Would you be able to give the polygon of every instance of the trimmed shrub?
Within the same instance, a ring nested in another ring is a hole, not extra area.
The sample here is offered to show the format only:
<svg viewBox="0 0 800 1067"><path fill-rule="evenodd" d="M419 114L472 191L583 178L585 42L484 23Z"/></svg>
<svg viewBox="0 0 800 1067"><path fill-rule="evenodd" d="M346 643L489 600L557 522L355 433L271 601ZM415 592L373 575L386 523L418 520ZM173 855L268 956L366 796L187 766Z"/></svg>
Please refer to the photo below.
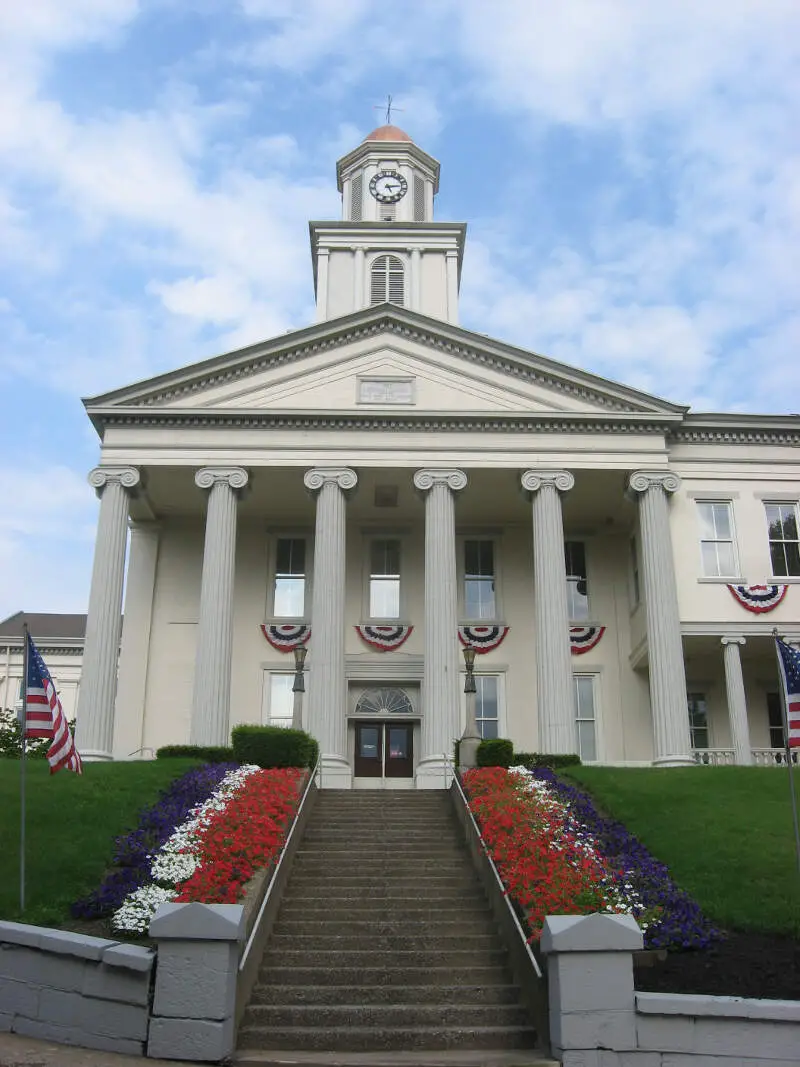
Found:
<svg viewBox="0 0 800 1067"><path fill-rule="evenodd" d="M580 755L574 754L550 754L515 752L513 758L513 764L524 766L529 769L542 768L549 768L553 770L566 767L581 765Z"/></svg>
<svg viewBox="0 0 800 1067"><path fill-rule="evenodd" d="M317 741L305 731L273 726L241 725L234 728L232 732L232 745L235 759L240 762L255 764L263 768L304 767L314 768L318 757L319 749Z"/></svg>
<svg viewBox="0 0 800 1067"><path fill-rule="evenodd" d="M156 751L156 759L183 758L194 758L210 764L234 762L235 758L233 748L224 746L178 745L168 745L160 748Z"/></svg>
<svg viewBox="0 0 800 1067"><path fill-rule="evenodd" d="M476 758L478 767L510 767L513 760L513 744L511 740L499 738L500 739L484 739L478 747Z"/></svg>

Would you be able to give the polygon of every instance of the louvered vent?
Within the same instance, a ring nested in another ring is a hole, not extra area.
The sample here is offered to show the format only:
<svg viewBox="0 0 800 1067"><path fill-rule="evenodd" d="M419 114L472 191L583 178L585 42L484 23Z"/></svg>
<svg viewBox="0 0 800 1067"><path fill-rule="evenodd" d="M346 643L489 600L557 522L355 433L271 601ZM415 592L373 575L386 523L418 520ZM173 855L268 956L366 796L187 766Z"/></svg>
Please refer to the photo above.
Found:
<svg viewBox="0 0 800 1067"><path fill-rule="evenodd" d="M382 221L395 221L396 217L396 203L391 203L389 204L383 204L379 205L379 219Z"/></svg>
<svg viewBox="0 0 800 1067"><path fill-rule="evenodd" d="M385 255L379 257L374 261L371 269L370 286L370 305L375 305L386 301L400 305L404 305L404 270L402 261L398 257Z"/></svg>
<svg viewBox="0 0 800 1067"><path fill-rule="evenodd" d="M350 216L352 221L362 221L362 191L363 187L362 174L359 173L353 176L351 183L351 193Z"/></svg>
<svg viewBox="0 0 800 1067"><path fill-rule="evenodd" d="M414 221L420 222L425 221L425 185L424 180L420 175L415 174L413 180L413 215Z"/></svg>

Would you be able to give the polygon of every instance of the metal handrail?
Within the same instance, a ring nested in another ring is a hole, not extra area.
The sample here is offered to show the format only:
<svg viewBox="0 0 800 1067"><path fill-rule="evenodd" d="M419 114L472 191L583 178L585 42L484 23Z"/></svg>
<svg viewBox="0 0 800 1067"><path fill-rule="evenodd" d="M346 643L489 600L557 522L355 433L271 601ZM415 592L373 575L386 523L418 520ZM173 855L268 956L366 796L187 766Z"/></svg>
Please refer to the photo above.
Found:
<svg viewBox="0 0 800 1067"><path fill-rule="evenodd" d="M502 893L504 900L536 973L539 978L543 977L541 969L532 950L518 917L510 901L506 888L503 883L496 866L489 852L480 830L471 810L457 773L455 773L453 778L470 819Z"/></svg>
<svg viewBox="0 0 800 1067"><path fill-rule="evenodd" d="M321 757L318 756L317 762L309 778L293 821L267 887L249 937L239 964L239 971L241 972L246 963L254 942L259 926L292 837L299 820L307 797L311 787L315 782L317 774L320 769Z"/></svg>

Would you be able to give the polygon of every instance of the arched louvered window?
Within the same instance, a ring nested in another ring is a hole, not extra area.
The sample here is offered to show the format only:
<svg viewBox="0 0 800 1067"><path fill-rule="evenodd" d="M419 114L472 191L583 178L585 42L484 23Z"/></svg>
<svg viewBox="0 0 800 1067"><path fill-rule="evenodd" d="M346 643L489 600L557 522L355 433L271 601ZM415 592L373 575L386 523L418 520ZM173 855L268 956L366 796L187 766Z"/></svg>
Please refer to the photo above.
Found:
<svg viewBox="0 0 800 1067"><path fill-rule="evenodd" d="M384 255L376 258L371 266L370 285L370 304L375 305L386 301L400 305L404 305L404 269L402 261L396 256Z"/></svg>

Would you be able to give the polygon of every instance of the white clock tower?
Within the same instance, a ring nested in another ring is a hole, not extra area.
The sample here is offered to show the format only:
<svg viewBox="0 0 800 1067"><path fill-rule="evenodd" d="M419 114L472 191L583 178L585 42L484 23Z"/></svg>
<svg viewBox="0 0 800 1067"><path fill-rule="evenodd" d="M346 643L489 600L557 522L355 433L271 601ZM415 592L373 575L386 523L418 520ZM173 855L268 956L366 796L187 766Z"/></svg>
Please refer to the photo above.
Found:
<svg viewBox="0 0 800 1067"><path fill-rule="evenodd" d="M439 163L413 143L408 134L391 124L377 128L354 150L337 162L337 183L342 196L342 220L338 222L311 222L310 227L318 321L324 321L388 301L455 324L458 319L458 298L466 224L433 222L433 204L439 181Z"/></svg>

